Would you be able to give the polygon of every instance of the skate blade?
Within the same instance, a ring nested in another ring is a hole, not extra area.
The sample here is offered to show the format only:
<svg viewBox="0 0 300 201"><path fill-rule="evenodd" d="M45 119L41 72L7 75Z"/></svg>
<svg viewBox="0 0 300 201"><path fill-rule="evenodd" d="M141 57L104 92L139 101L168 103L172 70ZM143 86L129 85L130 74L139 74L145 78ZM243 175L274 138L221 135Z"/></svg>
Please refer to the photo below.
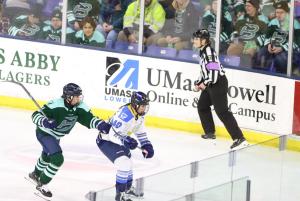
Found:
<svg viewBox="0 0 300 201"><path fill-rule="evenodd" d="M140 200L144 199L144 193L142 193L138 195L127 194L128 198L134 198Z"/></svg>
<svg viewBox="0 0 300 201"><path fill-rule="evenodd" d="M204 139L202 138L203 141L208 144L217 145L217 140L215 139L210 138L206 139Z"/></svg>
<svg viewBox="0 0 300 201"><path fill-rule="evenodd" d="M35 195L40 198L46 201L51 201L52 197L51 198L43 196L40 192L34 192Z"/></svg>
<svg viewBox="0 0 300 201"><path fill-rule="evenodd" d="M26 176L24 176L24 179L28 181L32 184L36 186L38 184L30 178Z"/></svg>

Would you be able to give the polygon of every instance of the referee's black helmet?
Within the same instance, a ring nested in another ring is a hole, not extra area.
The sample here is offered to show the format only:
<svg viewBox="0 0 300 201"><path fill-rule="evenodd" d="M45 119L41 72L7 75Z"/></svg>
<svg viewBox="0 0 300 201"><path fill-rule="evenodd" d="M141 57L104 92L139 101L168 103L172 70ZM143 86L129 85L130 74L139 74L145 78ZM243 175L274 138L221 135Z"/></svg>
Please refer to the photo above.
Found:
<svg viewBox="0 0 300 201"><path fill-rule="evenodd" d="M209 40L210 36L209 31L206 29L198 29L197 31L193 33L193 38L198 38L205 39Z"/></svg>

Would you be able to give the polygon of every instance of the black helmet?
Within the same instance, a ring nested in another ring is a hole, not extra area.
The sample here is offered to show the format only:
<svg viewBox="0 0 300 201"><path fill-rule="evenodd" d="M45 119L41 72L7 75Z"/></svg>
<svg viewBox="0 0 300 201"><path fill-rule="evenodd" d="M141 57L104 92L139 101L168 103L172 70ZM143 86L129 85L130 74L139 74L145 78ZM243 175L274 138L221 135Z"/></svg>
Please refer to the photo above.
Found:
<svg viewBox="0 0 300 201"><path fill-rule="evenodd" d="M210 36L209 31L206 29L201 29L197 30L197 31L193 33L193 38L198 38L205 39L209 40Z"/></svg>
<svg viewBox="0 0 300 201"><path fill-rule="evenodd" d="M133 92L131 98L131 105L135 110L137 113L140 105L149 105L149 101L150 101L146 94L140 91L136 92ZM146 111L142 114L138 114L142 116L146 114L147 111Z"/></svg>
<svg viewBox="0 0 300 201"><path fill-rule="evenodd" d="M82 90L77 84L71 83L69 83L63 87L63 93L62 98L67 99L72 99L73 96L78 96L82 95Z"/></svg>

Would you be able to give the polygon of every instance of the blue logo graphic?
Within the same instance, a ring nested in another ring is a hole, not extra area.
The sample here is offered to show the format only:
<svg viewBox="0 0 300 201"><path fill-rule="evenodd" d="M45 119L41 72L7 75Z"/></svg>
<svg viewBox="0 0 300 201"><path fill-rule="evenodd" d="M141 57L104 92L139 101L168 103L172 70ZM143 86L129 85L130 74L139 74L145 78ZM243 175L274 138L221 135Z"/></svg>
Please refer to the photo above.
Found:
<svg viewBox="0 0 300 201"><path fill-rule="evenodd" d="M137 60L132 60L128 59L123 63L122 64L118 58L108 57L107 56L106 71L107 69L106 76L106 86L114 87L131 89L136 90L138 89L138 83L139 65L139 61Z"/></svg>

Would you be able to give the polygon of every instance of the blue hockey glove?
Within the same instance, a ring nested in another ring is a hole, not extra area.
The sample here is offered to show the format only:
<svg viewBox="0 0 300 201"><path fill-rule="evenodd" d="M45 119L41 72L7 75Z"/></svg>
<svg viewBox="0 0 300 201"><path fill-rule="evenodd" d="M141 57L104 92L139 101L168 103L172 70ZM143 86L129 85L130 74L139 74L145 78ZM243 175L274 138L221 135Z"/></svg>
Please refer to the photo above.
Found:
<svg viewBox="0 0 300 201"><path fill-rule="evenodd" d="M142 150L142 153L145 159L146 158L152 158L154 154L154 150L152 144L146 144L141 147L143 151ZM146 152L144 152L145 149Z"/></svg>
<svg viewBox="0 0 300 201"><path fill-rule="evenodd" d="M104 121L102 121L98 124L97 129L98 129L100 133L104 134L108 134L111 127L112 126Z"/></svg>
<svg viewBox="0 0 300 201"><path fill-rule="evenodd" d="M127 148L132 150L136 148L138 144L138 142L133 138L129 136L127 136L123 138L122 141L123 145Z"/></svg>
<svg viewBox="0 0 300 201"><path fill-rule="evenodd" d="M50 120L46 118L44 118L42 122L42 125L44 128L53 129L57 127L57 122L56 124L55 120Z"/></svg>

